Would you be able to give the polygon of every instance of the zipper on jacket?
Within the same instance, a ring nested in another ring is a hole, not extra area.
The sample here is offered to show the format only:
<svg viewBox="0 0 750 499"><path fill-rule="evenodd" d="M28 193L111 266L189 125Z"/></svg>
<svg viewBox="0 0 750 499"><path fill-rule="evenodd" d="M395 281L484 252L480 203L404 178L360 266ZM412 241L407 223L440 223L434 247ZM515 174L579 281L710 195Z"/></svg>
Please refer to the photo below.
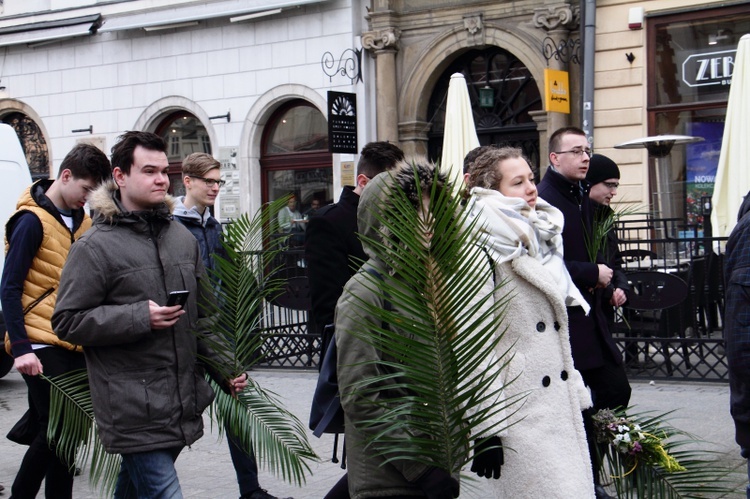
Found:
<svg viewBox="0 0 750 499"><path fill-rule="evenodd" d="M46 290L41 296L36 299L26 307L23 311L23 315L26 315L28 313L42 301L49 296L55 291L54 287Z"/></svg>
<svg viewBox="0 0 750 499"><path fill-rule="evenodd" d="M180 370L179 358L174 327L173 325L171 337L173 351L175 359L176 390L179 401L179 405L181 413L179 426L183 441L186 445L187 440L182 423L185 417L185 409L183 405L183 401L180 389L180 378L179 374ZM165 286L165 293L170 292L166 288L166 276L162 262L159 243L157 239L163 237L164 230L169 230L169 224L156 234L150 222L149 224L149 238L153 244L156 251L156 255L161 271L162 277L162 281ZM180 223L178 222L170 221L169 223Z"/></svg>

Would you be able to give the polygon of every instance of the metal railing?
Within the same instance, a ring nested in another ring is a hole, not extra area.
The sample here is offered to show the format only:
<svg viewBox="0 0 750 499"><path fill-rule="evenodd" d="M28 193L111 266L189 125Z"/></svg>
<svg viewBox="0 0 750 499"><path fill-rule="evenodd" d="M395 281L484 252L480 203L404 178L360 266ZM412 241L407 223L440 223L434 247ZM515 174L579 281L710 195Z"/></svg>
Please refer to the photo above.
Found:
<svg viewBox="0 0 750 499"><path fill-rule="evenodd" d="M625 272L658 272L671 274L683 280L687 288L686 297L675 305L659 308L657 302L651 310L620 309L611 331L623 354L630 378L644 378L687 379L699 381L728 381L727 364L724 351L723 322L724 306L723 249L726 238L703 237L697 227L684 225L681 220L644 218L619 222L617 227L620 244L619 248L625 260L623 265Z"/></svg>
<svg viewBox="0 0 750 499"><path fill-rule="evenodd" d="M681 225L681 220L644 218L619 222L617 227L626 273L640 271L671 273L679 277L687 284L687 297L677 306L636 313L621 308L611 328L614 338L624 355L629 376L635 379L683 379L707 381L728 381L723 334L724 290L723 281L723 244L727 238L705 238L693 227ZM260 366L274 368L317 369L320 352L320 337L308 330L310 300L304 252L301 248L293 248L280 253L277 265L287 283L283 295L265 304L263 330L267 336L261 354Z"/></svg>

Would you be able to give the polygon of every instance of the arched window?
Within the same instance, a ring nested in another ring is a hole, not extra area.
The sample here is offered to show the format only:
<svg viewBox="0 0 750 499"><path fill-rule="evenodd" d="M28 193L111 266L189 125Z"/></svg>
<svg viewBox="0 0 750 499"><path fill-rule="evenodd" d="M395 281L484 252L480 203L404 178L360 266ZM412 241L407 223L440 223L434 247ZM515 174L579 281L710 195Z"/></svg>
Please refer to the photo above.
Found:
<svg viewBox="0 0 750 499"><path fill-rule="evenodd" d="M2 121L14 128L19 138L24 151L31 175L34 181L44 178L49 178L50 174L49 165L49 156L47 144L39 127L29 116L21 112L13 112L3 116Z"/></svg>
<svg viewBox="0 0 750 499"><path fill-rule="evenodd" d="M209 137L206 129L197 117L186 111L177 111L166 116L160 122L156 129L155 133L163 138L167 145L167 154L170 165L169 171L170 183L170 193L176 196L184 196L184 186L182 182L181 167L183 159L192 153L197 152L212 154L212 150Z"/></svg>
<svg viewBox="0 0 750 499"><path fill-rule="evenodd" d="M262 174L262 190L263 202L271 201L293 193L297 200L296 209L302 214L309 210L313 199L318 199L321 205L332 201L332 155L328 150L328 126L324 115L315 107L303 100L295 99L281 106L270 118L264 132L260 162Z"/></svg>
<svg viewBox="0 0 750 499"><path fill-rule="evenodd" d="M452 63L440 77L431 97L427 116L431 124L428 146L429 159L439 160L441 156L444 130L447 93L451 75L458 72L463 74L466 80L471 101L476 130L481 145L508 145L521 148L535 167L539 168L539 138L536 124L528 112L542 110L542 101L537 84L530 72L516 56L498 46L467 51ZM485 103L481 103L480 96L483 92L489 97Z"/></svg>

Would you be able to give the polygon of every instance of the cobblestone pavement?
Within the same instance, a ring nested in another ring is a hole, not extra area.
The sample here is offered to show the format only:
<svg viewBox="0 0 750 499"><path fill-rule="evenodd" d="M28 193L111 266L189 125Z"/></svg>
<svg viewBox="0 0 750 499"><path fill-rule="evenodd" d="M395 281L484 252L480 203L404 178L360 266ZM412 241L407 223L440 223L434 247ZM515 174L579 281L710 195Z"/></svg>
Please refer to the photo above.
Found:
<svg viewBox="0 0 750 499"><path fill-rule="evenodd" d="M728 409L729 391L727 384L710 384L671 382L640 382L633 382L632 402L638 409L660 412L675 410L669 420L677 427L713 443L709 448L725 454L728 460L738 459L738 450L733 438L733 427ZM219 441L216 430L211 428L206 417L206 435L181 454L177 462L178 474L185 497L226 499L235 498L239 495L228 449L224 440ZM0 380L0 481L6 488L3 497L8 497L10 487L26 447L15 444L4 438L10 428L24 412L27 405L25 383L17 372L13 371ZM302 487L288 484L262 469L260 477L261 485L276 496L314 499L322 498L343 473L338 465L330 462L333 437L327 434L319 440L310 433L309 438L322 462L312 464L312 473ZM255 371L252 376L263 386L279 395L287 407L306 425L317 372ZM88 483L88 473L85 469L81 477L77 477L74 488L74 498L80 499L101 497ZM481 481L473 483L462 483L462 498L479 498L488 497Z"/></svg>

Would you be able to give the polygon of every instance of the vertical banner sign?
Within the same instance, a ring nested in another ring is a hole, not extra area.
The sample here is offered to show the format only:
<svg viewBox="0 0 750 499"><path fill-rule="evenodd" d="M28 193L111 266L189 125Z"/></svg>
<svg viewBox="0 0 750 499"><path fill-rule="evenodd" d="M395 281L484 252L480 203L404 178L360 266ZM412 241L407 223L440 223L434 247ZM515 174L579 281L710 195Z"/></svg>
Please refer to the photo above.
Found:
<svg viewBox="0 0 750 499"><path fill-rule="evenodd" d="M226 182L224 186L220 188L220 191L217 203L219 207L218 217L220 221L225 222L237 218L240 214L240 190L241 178L237 163L238 146L231 147L220 147L218 157L221 165L220 170L220 178Z"/></svg>
<svg viewBox="0 0 750 499"><path fill-rule="evenodd" d="M544 71L545 89L545 100L547 112L558 112L566 114L570 114L570 97L568 72L546 68Z"/></svg>
<svg viewBox="0 0 750 499"><path fill-rule="evenodd" d="M356 99L356 93L347 93L328 91L328 123L329 151L333 153L346 153L357 154L358 150L357 146Z"/></svg>

